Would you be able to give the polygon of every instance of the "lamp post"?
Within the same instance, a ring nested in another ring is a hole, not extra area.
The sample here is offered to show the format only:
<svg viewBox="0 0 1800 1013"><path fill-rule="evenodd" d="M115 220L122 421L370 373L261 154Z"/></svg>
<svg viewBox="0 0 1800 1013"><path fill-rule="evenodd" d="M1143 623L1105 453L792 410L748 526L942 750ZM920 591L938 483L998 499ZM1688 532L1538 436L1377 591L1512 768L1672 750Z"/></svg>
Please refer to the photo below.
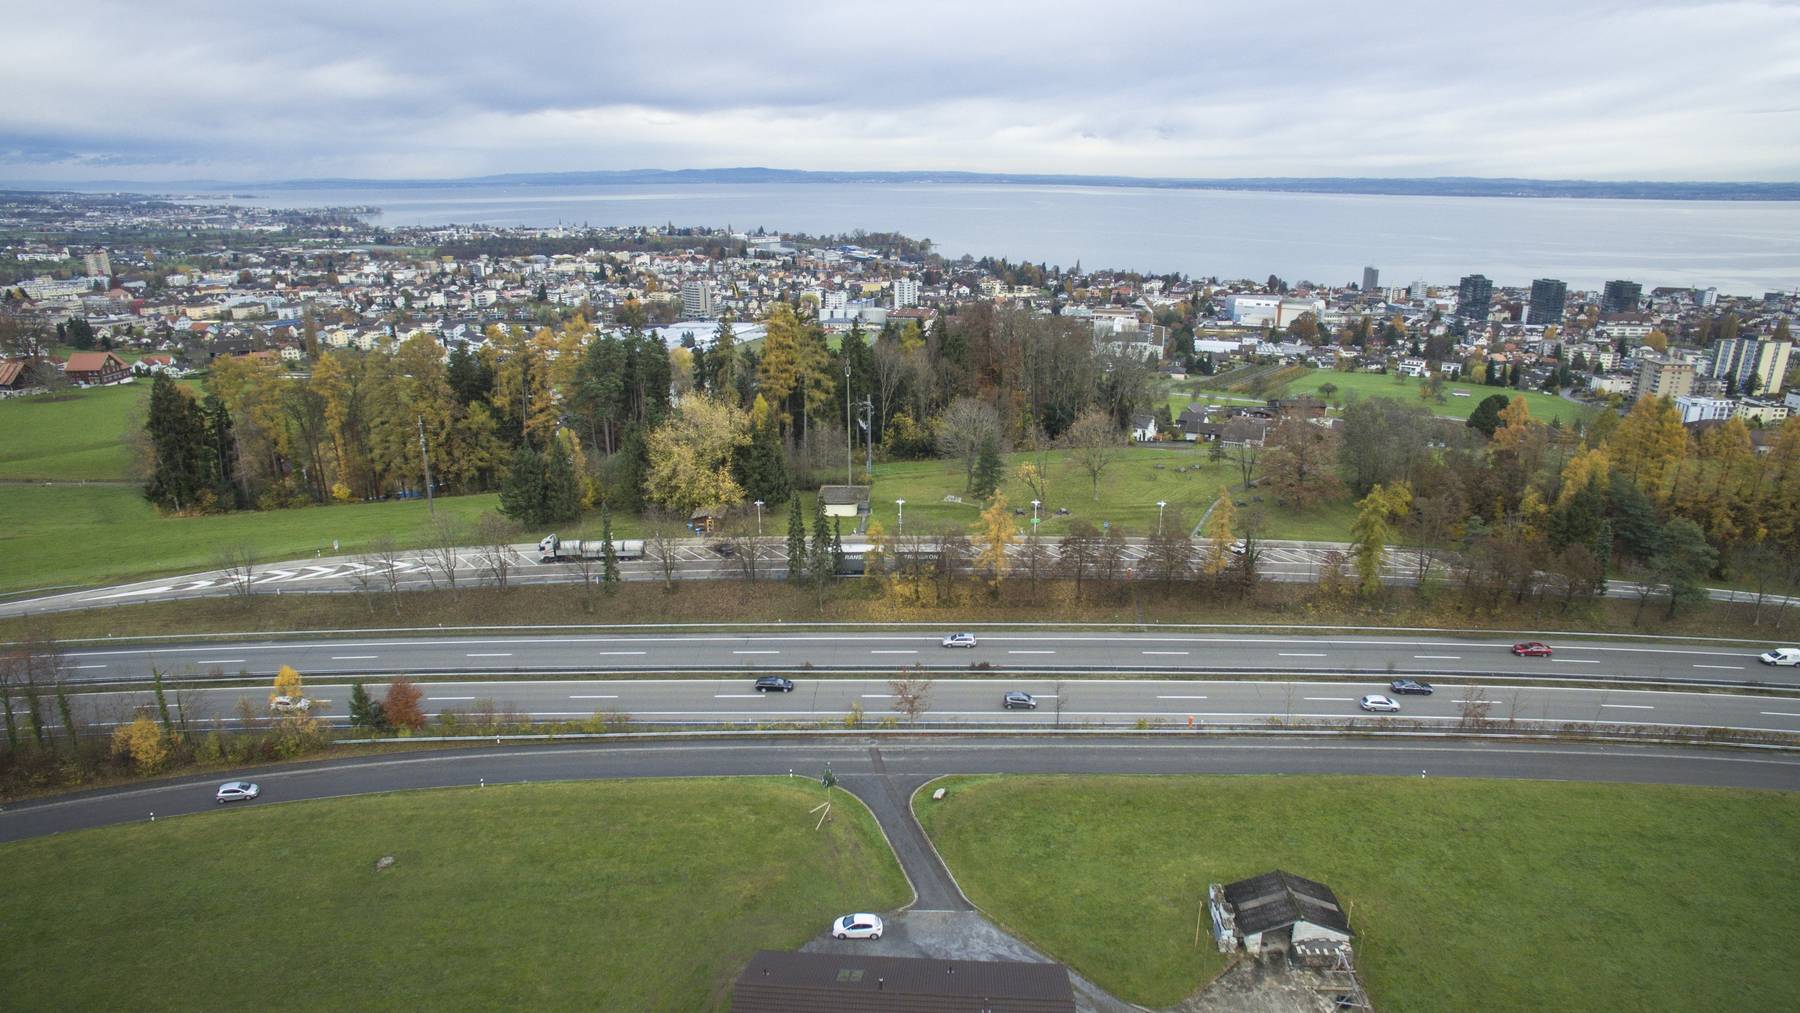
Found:
<svg viewBox="0 0 1800 1013"><path fill-rule="evenodd" d="M1038 525L1040 501L1035 499L1031 501L1032 511L1032 523L1034 528Z"/></svg>
<svg viewBox="0 0 1800 1013"><path fill-rule="evenodd" d="M853 428L851 418L851 393L850 389L851 375L851 363L846 355L844 363L844 371L845 385L844 392L846 427L846 485L854 485L853 454Z"/></svg>
<svg viewBox="0 0 1800 1013"><path fill-rule="evenodd" d="M897 499L896 502L898 509L897 535L903 535L904 525L904 499Z"/></svg>
<svg viewBox="0 0 1800 1013"><path fill-rule="evenodd" d="M753 502L757 512L757 535L759 539L762 537L762 512L766 502L758 500Z"/></svg>
<svg viewBox="0 0 1800 1013"><path fill-rule="evenodd" d="M1166 506L1166 501L1157 501L1156 504L1159 510L1158 531L1158 535L1161 536L1163 532L1163 522L1164 510Z"/></svg>

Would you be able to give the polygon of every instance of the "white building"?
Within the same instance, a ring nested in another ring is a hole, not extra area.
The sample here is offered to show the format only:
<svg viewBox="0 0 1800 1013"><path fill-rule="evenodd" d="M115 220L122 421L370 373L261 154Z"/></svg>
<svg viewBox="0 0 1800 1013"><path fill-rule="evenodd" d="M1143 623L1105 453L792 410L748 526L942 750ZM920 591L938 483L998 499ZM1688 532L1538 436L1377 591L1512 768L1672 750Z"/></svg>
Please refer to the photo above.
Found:
<svg viewBox="0 0 1800 1013"><path fill-rule="evenodd" d="M1705 397L1693 395L1679 395L1674 400L1674 405L1679 413L1684 424L1712 421L1721 421L1731 418L1736 407L1735 403L1729 399Z"/></svg>
<svg viewBox="0 0 1800 1013"><path fill-rule="evenodd" d="M1281 304L1280 297L1271 295L1231 294L1224 299L1227 314L1233 323L1251 326L1265 326L1274 322Z"/></svg>
<svg viewBox="0 0 1800 1013"><path fill-rule="evenodd" d="M1783 402L1746 398L1739 401L1736 406L1736 417L1749 422L1755 421L1767 425L1778 423L1789 417L1789 407Z"/></svg>
<svg viewBox="0 0 1800 1013"><path fill-rule="evenodd" d="M892 308L901 309L918 305L919 288L917 280L909 278L897 278L893 280Z"/></svg>
<svg viewBox="0 0 1800 1013"><path fill-rule="evenodd" d="M690 280L682 282L681 295L683 316L690 319L706 319L716 315L713 287L709 281L699 280Z"/></svg>

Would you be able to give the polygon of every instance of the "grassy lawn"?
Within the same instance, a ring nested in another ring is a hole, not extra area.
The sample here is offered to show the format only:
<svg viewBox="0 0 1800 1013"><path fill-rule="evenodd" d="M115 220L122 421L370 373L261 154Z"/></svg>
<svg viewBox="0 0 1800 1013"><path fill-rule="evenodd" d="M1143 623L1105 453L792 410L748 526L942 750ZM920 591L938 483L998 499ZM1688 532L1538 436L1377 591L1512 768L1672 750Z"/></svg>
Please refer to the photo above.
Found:
<svg viewBox="0 0 1800 1013"><path fill-rule="evenodd" d="M221 547L248 545L260 560L271 561L331 553L334 538L345 553L358 551L384 535L403 545L425 545L432 527L426 503L416 499L190 517L163 516L151 507L135 485L60 485L0 485L0 515L8 522L0 528L0 591L68 585L107 583L153 574L213 569ZM476 516L497 506L497 494L439 498L436 508L472 524Z"/></svg>
<svg viewBox="0 0 1800 1013"><path fill-rule="evenodd" d="M149 380L139 380L129 385L68 391L54 395L0 399L0 465L0 480L127 480L129 461L122 437L128 427L138 421L141 401L148 396Z"/></svg>
<svg viewBox="0 0 1800 1013"><path fill-rule="evenodd" d="M922 821L970 897L989 914L1124 998L1153 1006L1172 1004L1210 980L1225 964L1208 939L1194 946L1196 915L1208 882L1225 882L1279 868L1327 883L1347 906L1364 975L1378 1009L1519 1009L1771 1009L1788 1007L1800 962L1790 946L1800 915L1776 899L1800 888L1791 845L1800 830L1800 794L1656 786L1403 778L1189 777L983 778L952 785L947 802L919 802Z"/></svg>
<svg viewBox="0 0 1800 1013"><path fill-rule="evenodd" d="M381 795L243 809L64 835L0 847L9 868L33 870L16 878L0 923L10 941L0 958L10 1009L723 1009L730 982L756 948L796 948L844 910L884 910L906 902L907 885L873 821L859 805L840 803L820 833L806 811L821 799L817 783L735 779L547 784ZM392 870L372 871L384 854L398 859Z"/></svg>
<svg viewBox="0 0 1800 1013"><path fill-rule="evenodd" d="M1157 501L1167 502L1166 518L1183 517L1191 525L1200 518L1223 485L1239 481L1236 466L1230 462L1209 463L1206 453L1187 444L1124 449L1103 474L1097 500L1089 477L1062 451L1050 452L1050 480L1039 533L1047 537L1061 537L1074 519L1086 519L1098 527L1104 522L1123 526L1129 535L1140 536L1155 532L1158 514ZM964 476L960 462L933 460L881 464L876 467L871 510L889 533L896 531L897 499L906 499L905 520L912 531L934 531L953 526L971 526L977 522L982 505L964 493ZM1028 453L1004 455L1006 480L1000 488L1011 505L1026 510L1026 517L1017 519L1021 530L1028 528L1031 493L1016 477L1018 466L1034 457ZM1057 507L1069 508L1071 516L1054 517ZM949 503L945 496L961 496L966 502Z"/></svg>
<svg viewBox="0 0 1800 1013"><path fill-rule="evenodd" d="M1553 418L1561 419L1565 425L1573 422L1588 410L1581 405L1538 391L1522 392L1470 383L1446 382L1443 386L1445 401L1441 403L1420 401L1418 394L1422 381L1415 378L1366 373L1350 373L1314 369L1285 386L1280 396L1318 395L1319 386L1329 384L1337 386L1332 398L1340 403L1352 397L1387 397L1427 407L1433 414L1466 419L1484 398L1493 394L1521 395L1526 398L1532 417L1546 423ZM1454 396L1457 391L1467 392L1467 397Z"/></svg>

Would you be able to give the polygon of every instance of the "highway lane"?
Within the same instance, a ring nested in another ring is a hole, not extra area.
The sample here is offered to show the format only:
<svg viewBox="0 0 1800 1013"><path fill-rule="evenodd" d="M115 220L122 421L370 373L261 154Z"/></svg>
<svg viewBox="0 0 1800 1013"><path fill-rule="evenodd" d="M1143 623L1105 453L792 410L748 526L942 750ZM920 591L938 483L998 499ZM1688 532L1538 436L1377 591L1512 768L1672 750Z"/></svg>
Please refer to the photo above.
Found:
<svg viewBox="0 0 1800 1013"><path fill-rule="evenodd" d="M1385 679L1352 682L1129 679L1090 680L998 675L984 678L933 678L920 726L978 724L1006 727L1131 726L1144 721L1159 727L1260 724L1272 721L1350 721L1377 727L1390 716L1361 711L1357 700L1364 694L1388 694L1402 706L1398 718L1449 729L1478 712L1488 720L1745 729L1800 734L1800 695L1546 687L1495 680L1441 680L1431 696L1391 694ZM423 709L434 720L446 712L506 714L513 720L581 720L602 711L645 723L699 725L841 722L857 707L866 723L905 722L888 680L811 677L801 674L790 692L757 692L750 678L420 682ZM178 712L193 722L237 721L237 714L265 715L269 693L266 688L215 687L181 691L170 698ZM141 708L154 708L154 694L142 690L75 695L78 721L106 726L127 720ZM346 721L350 688L344 683L314 682L307 689L320 717L338 724ZM1039 703L1036 709L1004 709L1001 696L1010 689L1030 692ZM364 687L379 699L387 683L372 679Z"/></svg>
<svg viewBox="0 0 1800 1013"><path fill-rule="evenodd" d="M586 635L534 634L323 639L298 635L283 638L71 647L64 658L65 675L74 682L120 682L149 679L153 667L174 678L267 677L286 664L309 676L602 674L616 672L895 672L918 664L939 673L980 668L1014 672L1250 674L1366 673L1444 677L1460 675L1507 676L1529 680L1617 679L1800 686L1800 668L1774 668L1756 660L1764 645L1731 646L1700 642L1637 642L1620 639L1557 640L1551 658L1515 657L1511 637L1190 633L1093 633L1031 631L981 632L975 649L942 648L942 633L897 630L872 632L714 633Z"/></svg>
<svg viewBox="0 0 1800 1013"><path fill-rule="evenodd" d="M263 798L241 807L372 792L527 781L760 774L817 777L829 766L845 785L862 793L882 784L904 793L933 777L954 773L1327 774L1483 777L1677 784L1800 791L1800 758L1719 750L1484 742L1293 741L1274 738L1191 741L1169 738L1112 739L1097 737L1003 741L971 737L918 740L845 736L799 740L788 738L608 742L577 745L505 747L339 759L141 785L10 805L0 812L0 842L83 828L217 810L211 791L220 781L247 775L262 785Z"/></svg>

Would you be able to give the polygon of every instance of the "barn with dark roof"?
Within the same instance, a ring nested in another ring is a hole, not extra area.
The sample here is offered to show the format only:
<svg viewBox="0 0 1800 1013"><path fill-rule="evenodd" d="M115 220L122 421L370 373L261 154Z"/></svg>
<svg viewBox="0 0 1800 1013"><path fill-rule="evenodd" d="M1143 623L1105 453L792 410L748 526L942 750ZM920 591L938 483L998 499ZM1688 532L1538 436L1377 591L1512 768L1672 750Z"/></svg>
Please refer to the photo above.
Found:
<svg viewBox="0 0 1800 1013"><path fill-rule="evenodd" d="M1354 937L1347 916L1333 891L1324 884L1280 870L1227 884L1208 887L1215 937L1222 951L1241 947L1254 955L1268 948L1288 949L1302 943L1346 944Z"/></svg>

